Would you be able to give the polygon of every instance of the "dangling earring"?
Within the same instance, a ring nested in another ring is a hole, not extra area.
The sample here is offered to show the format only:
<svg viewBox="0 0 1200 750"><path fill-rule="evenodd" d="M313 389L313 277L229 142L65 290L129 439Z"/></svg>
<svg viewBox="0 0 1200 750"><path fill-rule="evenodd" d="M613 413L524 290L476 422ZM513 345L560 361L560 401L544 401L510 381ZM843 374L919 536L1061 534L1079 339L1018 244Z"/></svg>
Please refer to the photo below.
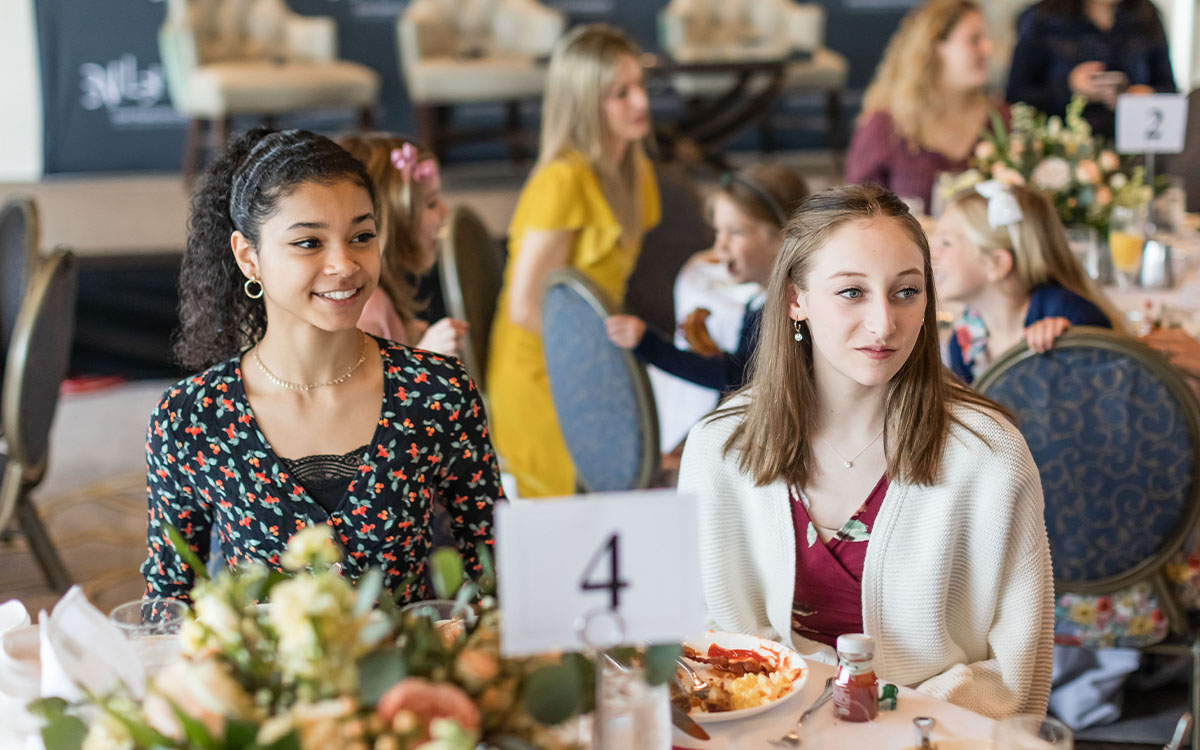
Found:
<svg viewBox="0 0 1200 750"><path fill-rule="evenodd" d="M251 278L246 280L243 287L245 295L249 298L254 299L258 299L262 297L264 293L264 289L261 281L256 278ZM251 288L252 284L257 286L257 291L252 293Z"/></svg>
<svg viewBox="0 0 1200 750"><path fill-rule="evenodd" d="M795 331L794 338L797 342L801 342L805 339L802 330L802 322L798 320L793 320L793 326Z"/></svg>

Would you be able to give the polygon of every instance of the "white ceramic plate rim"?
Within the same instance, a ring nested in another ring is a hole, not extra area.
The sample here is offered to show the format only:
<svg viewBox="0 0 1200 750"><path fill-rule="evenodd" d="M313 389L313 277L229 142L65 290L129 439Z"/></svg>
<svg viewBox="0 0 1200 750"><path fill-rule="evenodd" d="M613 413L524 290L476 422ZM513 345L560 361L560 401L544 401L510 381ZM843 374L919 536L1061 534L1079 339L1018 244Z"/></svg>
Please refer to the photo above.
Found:
<svg viewBox="0 0 1200 750"><path fill-rule="evenodd" d="M802 670L801 675L793 684L791 690L781 697L757 707L714 713L690 712L689 716L699 724L716 723L736 720L761 713L785 702L801 693L809 675L810 669L801 656L793 650L779 643L749 635L726 632L710 631L701 636L685 639L684 643L703 653L707 652L708 646L714 643L723 648L753 650L763 654L771 654L778 657L778 663L789 668Z"/></svg>

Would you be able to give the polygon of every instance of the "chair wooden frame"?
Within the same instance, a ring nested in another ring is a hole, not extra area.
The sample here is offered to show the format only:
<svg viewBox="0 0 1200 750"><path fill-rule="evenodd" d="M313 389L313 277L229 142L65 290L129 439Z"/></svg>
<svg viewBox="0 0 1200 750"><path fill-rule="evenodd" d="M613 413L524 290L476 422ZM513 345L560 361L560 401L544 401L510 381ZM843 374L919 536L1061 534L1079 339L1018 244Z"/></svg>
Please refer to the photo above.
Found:
<svg viewBox="0 0 1200 750"><path fill-rule="evenodd" d="M442 246L439 273L442 290L447 310L451 317L466 321L471 325L464 339L464 345L460 359L480 390L486 393L486 371L492 322L494 317L501 284L496 284L497 296L489 302L476 300L474 305L469 305L463 294L459 264L468 261L460 252L459 229L464 221L473 223L487 235L490 245L487 250L498 255L499 251L494 246L495 242L483 221L473 209L461 204L453 208L447 221L448 235ZM471 307L479 305L485 306L484 316L487 320L477 320L479 315L470 315ZM497 257L497 265L502 276L504 260Z"/></svg>
<svg viewBox="0 0 1200 750"><path fill-rule="evenodd" d="M33 455L21 425L20 415L30 375L27 371L29 353L37 343L32 339L55 280L62 274L74 272L75 257L69 250L59 249L39 263L29 282L8 351L3 388L0 395L7 450L3 476L0 480L0 529L4 529L15 514L41 568L52 587L57 590L65 590L72 581L45 530L28 493L41 482L46 472L48 449L41 456Z"/></svg>
<svg viewBox="0 0 1200 750"><path fill-rule="evenodd" d="M1162 547L1154 554L1121 574L1085 583L1068 583L1055 580L1055 591L1061 593L1067 591L1083 594L1106 594L1149 580L1166 614L1171 633L1179 640L1162 642L1141 649L1148 652L1190 656L1192 660L1191 709L1193 716L1200 716L1200 638L1165 576L1164 566L1181 547L1200 522L1200 404L1183 375L1160 354L1142 343L1101 328L1080 327L1071 329L1055 340L1054 349L1095 348L1118 353L1130 357L1159 377L1181 404L1188 429L1193 439L1192 451L1193 475L1184 519ZM976 381L975 388L985 394L998 379L1019 363L1038 355L1023 341L1004 352ZM1200 724L1193 723L1191 742L1193 748L1200 748Z"/></svg>
<svg viewBox="0 0 1200 750"><path fill-rule="evenodd" d="M653 391L644 366L629 349L620 349L620 357L633 388L638 414L639 428L646 437L638 462L637 477L634 489L643 489L652 487L660 469L661 457L659 450L659 429ZM573 268L561 268L549 273L543 286L543 297L555 286L566 286L581 296L597 315L603 319L621 312L614 302L590 277ZM578 475L575 480L583 492L591 491Z"/></svg>

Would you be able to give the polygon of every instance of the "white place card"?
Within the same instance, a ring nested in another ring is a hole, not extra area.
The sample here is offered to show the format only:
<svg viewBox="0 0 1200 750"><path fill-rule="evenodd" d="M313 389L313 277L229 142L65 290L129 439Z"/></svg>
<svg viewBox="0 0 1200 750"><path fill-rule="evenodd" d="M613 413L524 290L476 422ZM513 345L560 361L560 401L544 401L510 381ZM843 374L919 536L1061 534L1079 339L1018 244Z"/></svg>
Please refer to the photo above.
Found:
<svg viewBox="0 0 1200 750"><path fill-rule="evenodd" d="M591 495L497 505L495 519L498 592L502 615L502 652L511 657L557 650L584 650L580 624L592 617L589 641L615 639L614 614L619 616L624 644L676 642L703 629L704 619L699 573L698 524L695 498L666 490Z"/></svg>
<svg viewBox="0 0 1200 750"><path fill-rule="evenodd" d="M1165 153L1180 153L1184 147L1187 116L1187 98L1181 94L1150 94L1146 95L1122 95L1118 97L1116 111L1116 142L1118 152L1126 154Z"/></svg>

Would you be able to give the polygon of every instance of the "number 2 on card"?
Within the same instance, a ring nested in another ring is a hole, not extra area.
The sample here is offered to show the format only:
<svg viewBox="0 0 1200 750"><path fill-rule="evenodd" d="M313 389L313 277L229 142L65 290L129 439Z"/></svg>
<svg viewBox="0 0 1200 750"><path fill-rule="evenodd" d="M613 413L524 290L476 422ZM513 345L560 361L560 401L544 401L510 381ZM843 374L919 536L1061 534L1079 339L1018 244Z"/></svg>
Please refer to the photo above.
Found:
<svg viewBox="0 0 1200 750"><path fill-rule="evenodd" d="M621 589L628 588L630 583L620 578L620 537L618 533L613 533L595 553L585 569L580 585L581 589L587 591L594 591L601 590L610 592L610 610L617 610L620 606L620 595ZM609 562L608 579L598 581L592 580L597 568L607 555Z"/></svg>

